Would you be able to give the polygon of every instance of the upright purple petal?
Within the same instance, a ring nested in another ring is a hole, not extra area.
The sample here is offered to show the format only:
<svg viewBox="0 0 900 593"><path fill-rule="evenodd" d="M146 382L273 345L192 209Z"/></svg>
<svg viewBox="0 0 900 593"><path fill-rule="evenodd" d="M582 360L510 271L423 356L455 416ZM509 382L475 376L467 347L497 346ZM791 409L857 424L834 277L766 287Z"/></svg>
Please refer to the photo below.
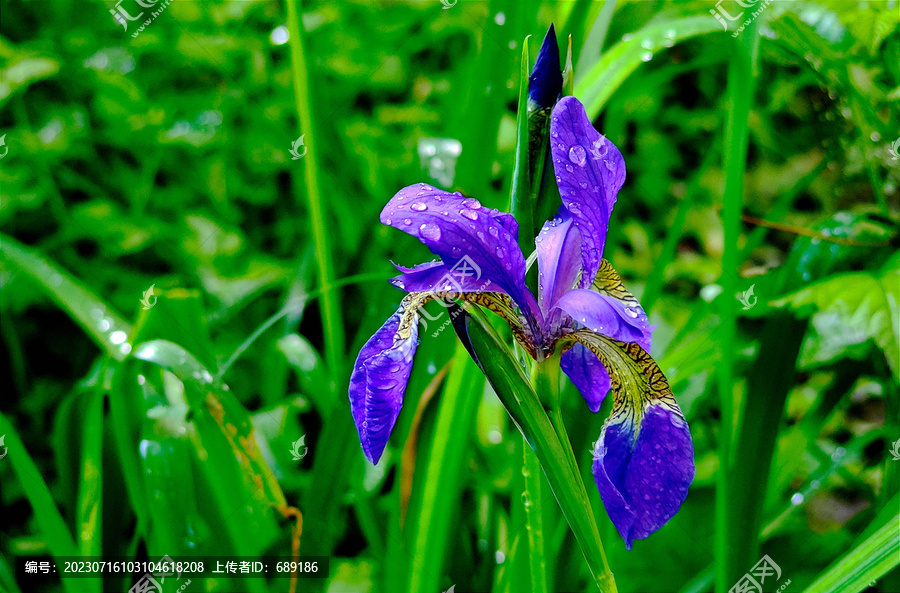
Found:
<svg viewBox="0 0 900 593"><path fill-rule="evenodd" d="M459 272L463 270L467 281L477 286L480 281L484 287L479 291L502 292L511 297L537 327L542 319L535 299L525 285L525 261L517 242L518 229L514 218L508 214L483 207L477 200L446 192L425 184L417 184L402 189L390 200L381 213L381 222L396 228L416 237L441 259L444 267L436 281L445 273L451 275L446 280L459 282ZM407 278L405 273L399 280L405 285L407 281L421 281L423 275L431 281L437 267L416 268L415 277ZM436 284L427 290L441 291L441 287ZM420 283L416 289L423 290Z"/></svg>
<svg viewBox="0 0 900 593"><path fill-rule="evenodd" d="M418 342L418 329L414 314L411 325L404 317L408 312L406 306L402 305L365 344L358 355L350 380L349 393L352 414L357 428L364 453L373 464L377 464L383 453L402 406L404 393L409 379Z"/></svg>
<svg viewBox="0 0 900 593"><path fill-rule="evenodd" d="M681 415L662 404L656 403L647 405L638 424L632 423L627 415L613 419L605 425L595 446L592 470L606 510L630 550L635 539L644 539L659 529L680 509L695 474L692 443L687 424Z"/></svg>
<svg viewBox="0 0 900 593"><path fill-rule="evenodd" d="M598 412L605 397L610 389L610 377L604 366L592 352L581 344L576 344L561 354L560 367L583 396L591 412Z"/></svg>
<svg viewBox="0 0 900 593"><path fill-rule="evenodd" d="M581 241L580 234L567 210L563 207L557 217L550 221L546 222L535 241L539 271L538 282L538 302L546 318L562 295L574 287L581 267L580 251Z"/></svg>
<svg viewBox="0 0 900 593"><path fill-rule="evenodd" d="M623 342L636 342L646 350L650 350L651 330L648 320L642 309L628 305L622 301L601 293L586 289L575 289L567 292L557 302L557 306L568 313L575 321L598 333Z"/></svg>
<svg viewBox="0 0 900 593"><path fill-rule="evenodd" d="M611 214L619 191L625 180L625 164L621 154L611 141L602 136L593 128L582 104L572 96L562 98L553 109L551 120L551 150L557 182L563 203L571 214L582 238L582 263L584 271L579 287L583 288L591 284L601 262Z"/></svg>

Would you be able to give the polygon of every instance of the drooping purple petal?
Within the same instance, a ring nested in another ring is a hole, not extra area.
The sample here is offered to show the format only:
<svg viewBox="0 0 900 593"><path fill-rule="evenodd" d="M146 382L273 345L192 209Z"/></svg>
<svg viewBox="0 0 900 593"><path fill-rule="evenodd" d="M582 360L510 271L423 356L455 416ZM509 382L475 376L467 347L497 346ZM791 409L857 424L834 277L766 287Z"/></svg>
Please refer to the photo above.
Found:
<svg viewBox="0 0 900 593"><path fill-rule="evenodd" d="M553 109L551 120L551 148L556 178L563 204L568 208L582 237L582 263L584 271L580 285L581 289L590 285L597 272L602 257L611 214L617 195L625 180L625 164L621 154L612 142L603 137L593 128L582 104L572 96L560 100Z"/></svg>
<svg viewBox="0 0 900 593"><path fill-rule="evenodd" d="M535 241L539 271L538 284L538 300L546 319L561 295L574 287L581 265L580 247L581 243L580 233L573 223L573 219L565 207L561 207L558 217L546 222Z"/></svg>
<svg viewBox="0 0 900 593"><path fill-rule="evenodd" d="M641 308L629 306L624 302L601 293L586 289L575 289L567 292L557 302L557 306L566 312L577 322L595 332L623 342L636 342L646 350L650 351L651 330L648 319Z"/></svg>
<svg viewBox="0 0 900 593"><path fill-rule="evenodd" d="M590 410L595 413L599 411L603 400L611 388L609 375L604 366L590 350L580 344L575 344L561 355L560 362L560 367L565 373L583 396Z"/></svg>
<svg viewBox="0 0 900 593"><path fill-rule="evenodd" d="M357 428L364 453L373 464L377 464L383 453L402 406L404 393L410 376L418 340L418 326L414 321L402 337L397 335L404 312L402 305L367 342L359 353L350 379L349 394L352 414Z"/></svg>
<svg viewBox="0 0 900 593"><path fill-rule="evenodd" d="M483 207L477 200L446 192L425 184L418 184L401 189L386 205L381 214L382 223L396 228L416 237L442 260L450 281L460 282L460 276L465 276L466 282L485 283L481 291L504 292L513 299L537 327L542 320L536 301L527 288L525 282L525 261L517 242L518 229L515 220L511 215ZM423 276L433 273L436 268L424 268ZM412 282L422 278L418 277L408 279ZM436 286L428 290L442 290ZM407 279L403 277L401 281L406 284Z"/></svg>
<svg viewBox="0 0 900 593"><path fill-rule="evenodd" d="M616 417L605 425L595 446L592 470L606 510L623 538L627 549L631 549L634 539L644 539L659 529L678 511L686 496L695 473L692 442L687 425L680 414L659 403L646 405L639 425L633 424L627 416Z"/></svg>

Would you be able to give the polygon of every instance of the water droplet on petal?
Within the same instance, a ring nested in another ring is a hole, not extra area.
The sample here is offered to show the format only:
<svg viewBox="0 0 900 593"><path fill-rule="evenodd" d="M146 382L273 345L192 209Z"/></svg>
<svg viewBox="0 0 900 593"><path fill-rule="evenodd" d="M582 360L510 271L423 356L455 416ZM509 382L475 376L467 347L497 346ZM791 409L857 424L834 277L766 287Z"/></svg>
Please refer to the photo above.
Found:
<svg viewBox="0 0 900 593"><path fill-rule="evenodd" d="M570 149L568 153L569 160L573 163L579 166L584 166L586 159L586 151L582 146L578 145L573 145Z"/></svg>
<svg viewBox="0 0 900 593"><path fill-rule="evenodd" d="M427 206L425 203L421 202L415 202L409 207L413 210L420 212L427 210Z"/></svg>
<svg viewBox="0 0 900 593"><path fill-rule="evenodd" d="M385 220L385 224L389 226L392 224L392 220L390 218L386 218Z"/></svg>
<svg viewBox="0 0 900 593"><path fill-rule="evenodd" d="M638 316L638 312L634 309L631 307L627 307L626 306L625 311L628 316L632 318L636 318Z"/></svg>
<svg viewBox="0 0 900 593"><path fill-rule="evenodd" d="M461 210L460 214L464 217L468 219L473 221L478 219L478 213L473 210Z"/></svg>
<svg viewBox="0 0 900 593"><path fill-rule="evenodd" d="M606 159L604 162L606 167L610 172L615 171L615 165L613 161Z"/></svg>
<svg viewBox="0 0 900 593"><path fill-rule="evenodd" d="M476 199L472 198L468 198L463 201L464 206L473 210L477 210L482 208L481 203Z"/></svg>
<svg viewBox="0 0 900 593"><path fill-rule="evenodd" d="M405 220L403 221L404 225L408 225L412 224L412 220L408 218L407 219L403 219Z"/></svg>
<svg viewBox="0 0 900 593"><path fill-rule="evenodd" d="M570 173L574 172L574 170L572 166L568 164L565 165L566 170Z"/></svg>
<svg viewBox="0 0 900 593"><path fill-rule="evenodd" d="M440 240L441 234L440 228L438 226L431 224L422 224L419 228L419 234L420 238L425 239L429 239L435 241Z"/></svg>
<svg viewBox="0 0 900 593"><path fill-rule="evenodd" d="M497 246L495 250L496 253L499 258L503 258L506 256L506 252L502 246Z"/></svg>
<svg viewBox="0 0 900 593"><path fill-rule="evenodd" d="M583 189L586 189L587 187L587 183L585 182L579 182L579 186Z"/></svg>
<svg viewBox="0 0 900 593"><path fill-rule="evenodd" d="M492 236L496 238L499 236L499 232L497 228L498 227L492 226L490 227L489 228L489 232Z"/></svg>

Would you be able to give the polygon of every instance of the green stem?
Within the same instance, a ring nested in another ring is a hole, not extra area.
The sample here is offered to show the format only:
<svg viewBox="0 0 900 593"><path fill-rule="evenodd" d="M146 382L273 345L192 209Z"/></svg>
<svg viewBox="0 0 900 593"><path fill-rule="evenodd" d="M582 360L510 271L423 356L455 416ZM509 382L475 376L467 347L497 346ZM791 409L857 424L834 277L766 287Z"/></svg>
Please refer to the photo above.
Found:
<svg viewBox="0 0 900 593"><path fill-rule="evenodd" d="M536 593L544 593L548 591L541 498L541 487L540 464L538 458L530 448L523 446L523 473L525 486L523 500L527 524L529 563L531 582L531 592Z"/></svg>
<svg viewBox="0 0 900 593"><path fill-rule="evenodd" d="M590 502L580 474L573 471L572 464L563 460L572 454L565 451L569 444L563 445L548 417L544 408L521 367L503 341L499 339L483 313L473 309L472 318L467 319L467 335L475 356L498 396L538 458L553 492L583 554L597 586L602 593L617 593L615 581L608 564Z"/></svg>
<svg viewBox="0 0 900 593"><path fill-rule="evenodd" d="M321 315L326 345L326 360L334 376L340 375L340 365L344 357L345 339L343 324L338 305L338 295L333 284L334 275L329 230L322 202L319 178L319 152L326 143L316 144L317 137L314 131L310 87L310 80L303 40L303 31L299 14L299 0L287 0L287 23L292 60L292 70L296 107L299 119L301 133L305 136L304 145L310 146L303 159L307 203L315 248L319 279L322 291L321 306Z"/></svg>
<svg viewBox="0 0 900 593"><path fill-rule="evenodd" d="M721 361L718 367L718 382L721 412L721 431L719 441L719 470L717 474L716 507L716 554L719 569L716 580L716 592L725 593L749 567L733 565L735 558L729 551L734 538L746 536L735 532L730 519L732 511L729 496L732 441L735 420L733 359L736 330L736 310L732 296L736 290L736 274L738 267L738 245L748 142L748 121L755 85L755 65L759 41L757 31L760 19L754 19L737 39L735 50L730 57L728 69L727 103L728 109L724 139L725 148L724 159L725 181L722 213L724 236L721 282L723 293L720 299L722 325L719 343L723 345Z"/></svg>

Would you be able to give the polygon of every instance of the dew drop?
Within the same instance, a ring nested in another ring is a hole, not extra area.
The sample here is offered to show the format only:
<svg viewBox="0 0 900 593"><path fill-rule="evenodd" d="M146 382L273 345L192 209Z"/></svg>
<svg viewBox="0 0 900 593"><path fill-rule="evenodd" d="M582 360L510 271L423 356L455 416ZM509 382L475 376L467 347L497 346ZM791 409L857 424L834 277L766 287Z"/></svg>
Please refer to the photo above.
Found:
<svg viewBox="0 0 900 593"><path fill-rule="evenodd" d="M474 221L478 219L478 213L473 210L472 210L465 209L460 212L461 216Z"/></svg>
<svg viewBox="0 0 900 593"><path fill-rule="evenodd" d="M579 166L584 166L586 159L586 151L582 146L578 145L573 145L570 149L568 153L569 160L573 163Z"/></svg>
<svg viewBox="0 0 900 593"><path fill-rule="evenodd" d="M628 316L632 318L636 318L638 316L638 312L634 309L630 307L625 307L625 311Z"/></svg>
<svg viewBox="0 0 900 593"><path fill-rule="evenodd" d="M642 62L649 62L653 57L653 53L649 51L642 53L640 57Z"/></svg>
<svg viewBox="0 0 900 593"><path fill-rule="evenodd" d="M441 238L441 233L440 228L435 225L429 224L422 224L419 228L419 234L420 238L434 240L432 241L437 241Z"/></svg>
<svg viewBox="0 0 900 593"><path fill-rule="evenodd" d="M414 202L410 207L412 210L420 212L427 210L427 206L425 203L421 202Z"/></svg>
<svg viewBox="0 0 900 593"><path fill-rule="evenodd" d="M489 231L490 235L496 238L499 237L499 232L496 226L490 226Z"/></svg>
<svg viewBox="0 0 900 593"><path fill-rule="evenodd" d="M606 167L610 172L615 171L615 165L613 161L606 159L604 162Z"/></svg>
<svg viewBox="0 0 900 593"><path fill-rule="evenodd" d="M585 182L579 182L579 186L583 189L586 189L587 187L587 183Z"/></svg>
<svg viewBox="0 0 900 593"><path fill-rule="evenodd" d="M389 226L392 224L392 220L390 218L386 218L385 220L385 224Z"/></svg>
<svg viewBox="0 0 900 593"><path fill-rule="evenodd" d="M408 218L406 219L403 220L404 225L410 225L412 224L412 220Z"/></svg>
<svg viewBox="0 0 900 593"><path fill-rule="evenodd" d="M652 40L650 39L645 39L641 41L641 47L648 50L653 48L654 44Z"/></svg>
<svg viewBox="0 0 900 593"><path fill-rule="evenodd" d="M566 170L570 173L574 172L574 170L572 166L568 164L565 165Z"/></svg>
<svg viewBox="0 0 900 593"><path fill-rule="evenodd" d="M790 500L792 505L797 506L801 505L805 500L804 494L797 492L792 495Z"/></svg>
<svg viewBox="0 0 900 593"><path fill-rule="evenodd" d="M481 203L476 199L472 198L468 198L462 202L464 206L473 210L477 210L482 208Z"/></svg>
<svg viewBox="0 0 900 593"><path fill-rule="evenodd" d="M495 250L496 253L499 258L503 258L506 256L506 252L502 246L497 246Z"/></svg>

